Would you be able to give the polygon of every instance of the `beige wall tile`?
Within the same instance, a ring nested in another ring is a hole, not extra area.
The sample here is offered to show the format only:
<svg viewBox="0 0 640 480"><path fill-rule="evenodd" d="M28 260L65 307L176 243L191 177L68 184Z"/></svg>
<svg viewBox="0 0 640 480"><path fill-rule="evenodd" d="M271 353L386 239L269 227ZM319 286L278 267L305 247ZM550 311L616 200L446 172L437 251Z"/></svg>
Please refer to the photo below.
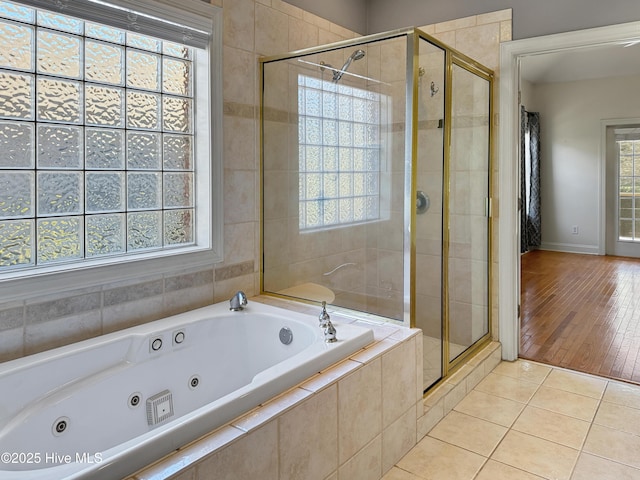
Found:
<svg viewBox="0 0 640 480"><path fill-rule="evenodd" d="M245 432L249 432L269 422L279 415L301 403L304 400L312 395L312 392L299 388L294 388L264 403L255 409L240 417L232 422L233 426Z"/></svg>
<svg viewBox="0 0 640 480"><path fill-rule="evenodd" d="M412 405L404 414L388 427L384 429L382 436L382 471L385 472L390 469L412 449L416 443L416 411L417 405Z"/></svg>
<svg viewBox="0 0 640 480"><path fill-rule="evenodd" d="M507 42L512 40L512 22L510 21L505 21L500 23L500 42Z"/></svg>
<svg viewBox="0 0 640 480"><path fill-rule="evenodd" d="M250 171L238 171L225 169L225 183L224 187L225 195L225 204L229 208L225 208L225 224L238 223L243 223L249 221L257 221L255 205L256 197L256 172Z"/></svg>
<svg viewBox="0 0 640 480"><path fill-rule="evenodd" d="M235 0L231 1L227 1L223 9L224 29L224 45L249 51L254 51L255 17L255 0Z"/></svg>
<svg viewBox="0 0 640 480"><path fill-rule="evenodd" d="M338 475L338 480L364 480L377 479L381 477L382 467L381 463L382 455L382 444L381 435L377 435L372 441L356 454L352 458L339 468Z"/></svg>
<svg viewBox="0 0 640 480"><path fill-rule="evenodd" d="M256 283L255 284L257 273L252 274L248 274L222 281L216 281L214 289L214 302L228 301L238 290L243 290L249 298L257 294Z"/></svg>
<svg viewBox="0 0 640 480"><path fill-rule="evenodd" d="M360 378L361 373L360 371L364 366L360 363L347 359L322 371L308 380L301 384L301 388L314 392L317 392L331 385L344 376L348 375L349 373L354 372L355 378ZM379 394L380 379L374 379L374 384L377 383L378 385L377 389ZM349 389L350 382L348 380L344 388ZM334 325L338 324L333 320ZM348 394L344 395L348 398Z"/></svg>
<svg viewBox="0 0 640 480"><path fill-rule="evenodd" d="M197 462L201 460L211 453L216 451L244 436L244 433L233 427L225 426L208 435L197 442L194 442L172 453L140 472L136 473L135 478L138 480L154 480L171 474L180 472L180 475L184 474L188 478L189 472L193 472L194 476L198 466Z"/></svg>
<svg viewBox="0 0 640 480"><path fill-rule="evenodd" d="M462 29L471 27L476 26L477 22L477 16L471 16L444 22L435 24L435 33L439 33L451 31L456 31Z"/></svg>
<svg viewBox="0 0 640 480"><path fill-rule="evenodd" d="M232 264L241 263L246 261L253 260L255 248L255 233L256 227L255 223L248 222L246 223L238 223L226 225L224 233L225 239L225 263Z"/></svg>
<svg viewBox="0 0 640 480"><path fill-rule="evenodd" d="M302 19L304 10L282 0L271 0L271 4L273 8L286 14L293 17L297 18Z"/></svg>
<svg viewBox="0 0 640 480"><path fill-rule="evenodd" d="M49 321L34 323L27 323L24 330L24 350L25 356L61 346L95 337L102 333L102 322L100 310L66 317L62 317Z"/></svg>
<svg viewBox="0 0 640 480"><path fill-rule="evenodd" d="M331 27L331 22L319 16L304 10L303 9L303 14L302 19L306 22L324 29L328 31Z"/></svg>
<svg viewBox="0 0 640 480"><path fill-rule="evenodd" d="M258 478L266 480L278 480L277 448L278 444L278 427L276 422L271 422L263 427L241 438L227 447L203 460L197 467L196 476L199 480L234 480L240 478Z"/></svg>
<svg viewBox="0 0 640 480"><path fill-rule="evenodd" d="M340 41L346 38L338 33L332 31L328 29L320 28L318 34L319 45L323 45L328 44Z"/></svg>
<svg viewBox="0 0 640 480"><path fill-rule="evenodd" d="M274 55L286 52L288 51L288 16L284 13L278 11L272 8L257 4L256 7L256 34L255 39L256 53L263 55Z"/></svg>
<svg viewBox="0 0 640 480"><path fill-rule="evenodd" d="M213 283L209 283L201 286L195 286L165 293L164 298L164 309L163 316L169 316L213 304Z"/></svg>
<svg viewBox="0 0 640 480"><path fill-rule="evenodd" d="M415 343L411 341L406 341L382 356L382 411L383 429L388 426L406 412L415 402L414 392L416 391L416 384Z"/></svg>
<svg viewBox="0 0 640 480"><path fill-rule="evenodd" d="M461 383L455 386L444 398L444 408L445 414L447 414L456 407L459 403L464 398L467 393L466 384L465 382L461 382Z"/></svg>
<svg viewBox="0 0 640 480"><path fill-rule="evenodd" d="M456 31L456 39L455 48L475 60L491 69L496 69L499 65L499 49L501 28L499 23L491 23L493 24L482 25Z"/></svg>
<svg viewBox="0 0 640 480"><path fill-rule="evenodd" d="M430 407L425 408L424 416L419 416L417 423L417 441L420 441L424 436L428 434L431 430L444 416L444 400L442 399ZM420 410L420 403L418 407Z"/></svg>
<svg viewBox="0 0 640 480"><path fill-rule="evenodd" d="M224 143L223 147L225 168L236 170L256 170L258 167L256 159L257 151L256 145L258 141L257 124L255 119L228 115L224 115Z"/></svg>
<svg viewBox="0 0 640 480"><path fill-rule="evenodd" d="M105 306L102 312L103 333L107 333L156 320L164 317L164 302L162 296L155 296L139 300L123 303L119 303L115 305L107 307Z"/></svg>
<svg viewBox="0 0 640 480"><path fill-rule="evenodd" d="M280 480L292 480L304 478L310 480L321 480L338 468L338 446L335 440L337 436L337 387L335 385L320 392L307 400L294 409L284 414L279 420L279 452Z"/></svg>
<svg viewBox="0 0 640 480"><path fill-rule="evenodd" d="M343 463L377 436L382 430L382 388L381 377L382 359L377 359L354 372L338 382L338 406L339 464Z"/></svg>
<svg viewBox="0 0 640 480"><path fill-rule="evenodd" d="M346 39L353 38L354 38L362 34L360 34L353 32L346 28L336 24L331 23L331 31L341 36Z"/></svg>
<svg viewBox="0 0 640 480"><path fill-rule="evenodd" d="M289 28L288 51L292 51L299 50L311 47L318 46L319 32L319 28L316 26L300 19L289 17Z"/></svg>
<svg viewBox="0 0 640 480"><path fill-rule="evenodd" d="M223 81L223 93L225 102L235 102L246 105L253 105L257 103L256 94L257 87L256 80L256 76L257 62L254 53L231 47L225 46L223 50L223 68L225 73Z"/></svg>

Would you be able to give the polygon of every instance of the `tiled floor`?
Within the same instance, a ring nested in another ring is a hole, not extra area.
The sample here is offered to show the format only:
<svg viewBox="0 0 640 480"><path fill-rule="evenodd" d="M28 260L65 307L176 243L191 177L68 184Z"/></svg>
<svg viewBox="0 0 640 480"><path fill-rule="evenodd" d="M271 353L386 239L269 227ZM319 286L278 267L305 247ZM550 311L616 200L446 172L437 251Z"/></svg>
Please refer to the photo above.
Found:
<svg viewBox="0 0 640 480"><path fill-rule="evenodd" d="M520 360L512 363L502 362L482 381L385 476L382 480L537 480L541 479L566 480L640 480L640 387Z"/></svg>

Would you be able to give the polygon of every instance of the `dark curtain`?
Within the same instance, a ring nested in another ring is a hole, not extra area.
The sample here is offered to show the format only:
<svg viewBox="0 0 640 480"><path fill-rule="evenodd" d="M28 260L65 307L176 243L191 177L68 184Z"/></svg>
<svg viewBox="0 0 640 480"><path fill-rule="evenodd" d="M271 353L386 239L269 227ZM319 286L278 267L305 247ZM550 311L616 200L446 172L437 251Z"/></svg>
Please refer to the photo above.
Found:
<svg viewBox="0 0 640 480"><path fill-rule="evenodd" d="M541 243L541 209L540 186L540 123L539 112L527 112L522 105L521 110L521 203L520 218L521 244L521 254L535 247L539 247Z"/></svg>

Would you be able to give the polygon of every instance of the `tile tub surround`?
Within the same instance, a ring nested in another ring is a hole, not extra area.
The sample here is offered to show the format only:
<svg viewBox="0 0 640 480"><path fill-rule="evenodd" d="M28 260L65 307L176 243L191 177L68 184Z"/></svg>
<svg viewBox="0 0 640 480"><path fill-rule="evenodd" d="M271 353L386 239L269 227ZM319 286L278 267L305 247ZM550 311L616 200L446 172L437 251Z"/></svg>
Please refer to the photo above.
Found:
<svg viewBox="0 0 640 480"><path fill-rule="evenodd" d="M190 480L255 478L279 480L290 479L375 480L391 469L426 433L426 426L455 401L462 385L464 392L492 370L499 361L499 344L493 343L475 356L459 374L436 389L438 401L425 403L422 392L422 340L420 331L382 323L369 323L365 320L342 315L329 309L333 321L339 323L361 322L374 329L375 343L206 436L180 449L133 475L128 480ZM319 307L265 296L249 299L315 315L319 313Z"/></svg>
<svg viewBox="0 0 640 480"><path fill-rule="evenodd" d="M423 480L427 479L472 480L508 479L525 480L555 479L562 480L625 480L640 479L640 386L579 373L523 360L502 362L485 378L474 386L459 403L402 459L384 476L383 480Z"/></svg>

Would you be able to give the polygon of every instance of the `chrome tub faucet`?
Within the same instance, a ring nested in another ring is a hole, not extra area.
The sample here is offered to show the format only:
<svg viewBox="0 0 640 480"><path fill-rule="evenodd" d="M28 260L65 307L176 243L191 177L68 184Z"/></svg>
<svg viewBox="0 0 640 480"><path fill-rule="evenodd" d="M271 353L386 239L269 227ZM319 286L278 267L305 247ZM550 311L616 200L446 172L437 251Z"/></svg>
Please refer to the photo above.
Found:
<svg viewBox="0 0 640 480"><path fill-rule="evenodd" d="M336 330L331 321L328 313L326 310L326 301L322 301L322 310L319 316L319 326L323 329L324 337L325 342L329 343L333 343L337 341Z"/></svg>
<svg viewBox="0 0 640 480"><path fill-rule="evenodd" d="M246 295L243 291L238 291L230 300L230 311L241 311L248 303Z"/></svg>

